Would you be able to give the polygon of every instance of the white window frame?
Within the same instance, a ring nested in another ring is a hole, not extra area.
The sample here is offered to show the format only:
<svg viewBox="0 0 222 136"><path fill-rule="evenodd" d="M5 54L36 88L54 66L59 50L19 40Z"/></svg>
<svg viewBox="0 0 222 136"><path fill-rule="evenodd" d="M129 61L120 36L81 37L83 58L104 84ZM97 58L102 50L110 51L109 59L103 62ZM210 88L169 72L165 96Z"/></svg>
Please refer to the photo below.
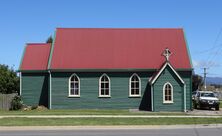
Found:
<svg viewBox="0 0 222 136"><path fill-rule="evenodd" d="M68 87L69 85L68 93L68 97L80 97L80 78L76 75L78 74L73 73L75 74L72 74L69 78L69 84ZM71 78L74 76L76 76L78 80L78 88L79 86L78 90L78 92L79 90L78 95L77 95L73 94L75 95L71 94L71 82L70 84L71 80Z"/></svg>
<svg viewBox="0 0 222 136"><path fill-rule="evenodd" d="M99 97L103 98L107 98L111 97L111 90L110 85L111 87L111 81L108 75L104 73L104 74L101 75L99 79ZM101 92L101 80L103 76L106 76L108 78L109 88L109 95L102 95Z"/></svg>
<svg viewBox="0 0 222 136"><path fill-rule="evenodd" d="M138 76L139 75L135 73L133 74L132 75L129 79L129 97L141 97L141 80L139 76ZM132 78L133 76L137 76L138 80L139 78L139 94L131 94L131 86Z"/></svg>
<svg viewBox="0 0 222 136"><path fill-rule="evenodd" d="M174 97L173 92L173 87L171 83L170 82L166 82L163 86L163 103L168 103L169 104L174 103L173 100ZM166 101L165 98L165 89L166 85L170 85L171 89L171 101Z"/></svg>

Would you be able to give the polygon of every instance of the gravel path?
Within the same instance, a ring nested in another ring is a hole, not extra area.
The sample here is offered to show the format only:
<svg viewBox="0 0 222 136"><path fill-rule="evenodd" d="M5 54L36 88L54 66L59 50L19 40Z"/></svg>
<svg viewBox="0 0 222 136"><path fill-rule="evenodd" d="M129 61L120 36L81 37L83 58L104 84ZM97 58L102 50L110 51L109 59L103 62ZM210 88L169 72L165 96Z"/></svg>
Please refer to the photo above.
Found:
<svg viewBox="0 0 222 136"><path fill-rule="evenodd" d="M203 116L216 115L222 115L222 110L216 111L213 109L210 110L206 109L195 109L192 111L190 111L186 114L191 115L199 115Z"/></svg>

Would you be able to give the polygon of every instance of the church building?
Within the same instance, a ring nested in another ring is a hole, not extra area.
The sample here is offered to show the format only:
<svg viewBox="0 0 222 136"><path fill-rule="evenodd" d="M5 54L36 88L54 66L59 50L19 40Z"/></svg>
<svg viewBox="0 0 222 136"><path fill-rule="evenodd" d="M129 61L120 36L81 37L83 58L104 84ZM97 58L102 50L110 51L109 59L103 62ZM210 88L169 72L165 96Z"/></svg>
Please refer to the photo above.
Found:
<svg viewBox="0 0 222 136"><path fill-rule="evenodd" d="M192 86L192 65L190 56L183 29L179 28L86 28L57 28L53 39L53 43L29 43L25 47L19 70L20 74L20 93L24 104L32 106L43 105L51 109L136 109L150 111L184 111L191 110L192 106L191 94Z"/></svg>

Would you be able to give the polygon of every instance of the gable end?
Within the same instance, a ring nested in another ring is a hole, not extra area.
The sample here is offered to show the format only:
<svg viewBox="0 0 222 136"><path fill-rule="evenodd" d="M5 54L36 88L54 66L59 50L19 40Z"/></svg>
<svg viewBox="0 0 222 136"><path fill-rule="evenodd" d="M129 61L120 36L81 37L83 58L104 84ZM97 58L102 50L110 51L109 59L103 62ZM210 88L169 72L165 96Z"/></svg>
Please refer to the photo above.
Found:
<svg viewBox="0 0 222 136"><path fill-rule="evenodd" d="M178 73L176 71L171 65L169 62L166 62L160 70L150 81L150 83L151 85L155 83L155 82L163 71L168 65L170 68L178 78L181 82L182 84L186 84L185 83Z"/></svg>

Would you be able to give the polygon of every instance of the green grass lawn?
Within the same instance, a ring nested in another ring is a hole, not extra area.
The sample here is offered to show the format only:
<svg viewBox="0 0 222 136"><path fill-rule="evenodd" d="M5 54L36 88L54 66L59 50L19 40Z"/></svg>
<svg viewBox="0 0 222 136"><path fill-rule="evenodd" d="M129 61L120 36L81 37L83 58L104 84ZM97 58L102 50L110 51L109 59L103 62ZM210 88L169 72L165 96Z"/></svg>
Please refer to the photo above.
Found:
<svg viewBox="0 0 222 136"><path fill-rule="evenodd" d="M185 125L192 124L217 124L222 123L222 118L172 118L65 118L61 119L61 118L56 119L50 118L39 118L41 119L33 118L2 118L4 119L0 119L0 126L70 126L85 125L89 126L102 125L168 125L187 124Z"/></svg>
<svg viewBox="0 0 222 136"><path fill-rule="evenodd" d="M0 126L66 126L87 125L91 126L98 125L165 125L188 124L213 124L222 123L222 115L221 118L172 118L174 117L166 118L14 118L12 117L0 119ZM41 110L19 111L0 111L0 116L9 115L44 115L185 115L190 116L185 113L181 112L134 112L127 110L112 110L91 109L87 110Z"/></svg>
<svg viewBox="0 0 222 136"><path fill-rule="evenodd" d="M0 116L3 115L186 115L186 113L180 112L148 112L146 111L134 112L127 110L114 110L96 109L88 109L90 110L83 109L85 110L80 109L78 110L42 110L44 111L39 110L21 111L6 111L0 110Z"/></svg>

